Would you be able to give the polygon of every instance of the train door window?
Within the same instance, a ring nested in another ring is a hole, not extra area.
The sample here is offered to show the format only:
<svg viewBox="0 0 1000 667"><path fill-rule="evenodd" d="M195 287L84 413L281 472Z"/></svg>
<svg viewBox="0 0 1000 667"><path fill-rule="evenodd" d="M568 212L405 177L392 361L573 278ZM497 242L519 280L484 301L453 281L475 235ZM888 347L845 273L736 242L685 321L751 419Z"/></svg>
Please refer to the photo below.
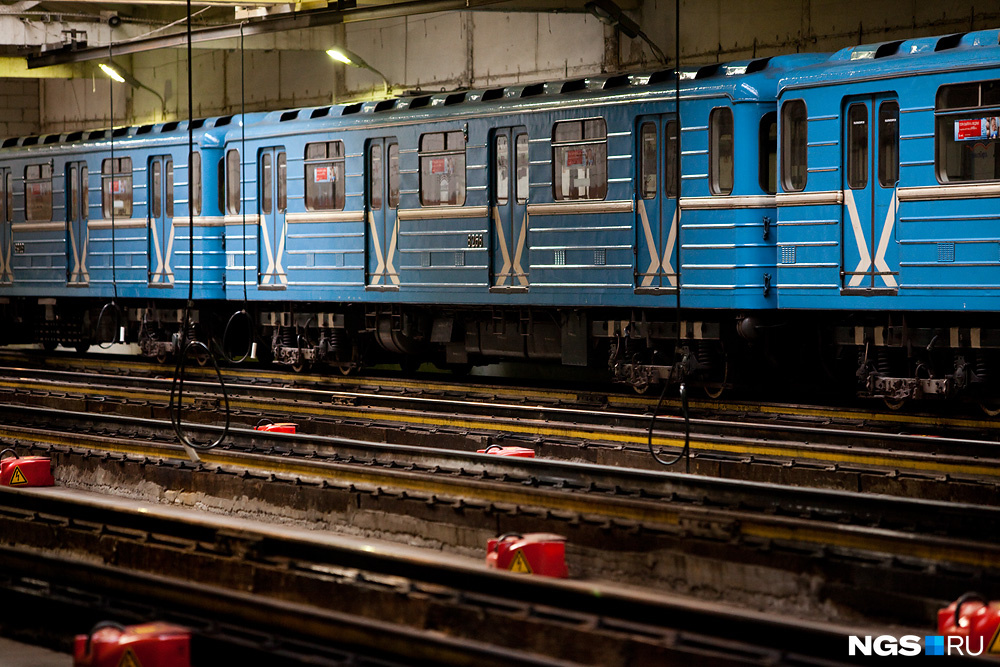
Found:
<svg viewBox="0 0 1000 667"><path fill-rule="evenodd" d="M12 222L13 200L13 192L12 175L10 171L7 171L5 177L5 183L4 185L6 194L5 219L6 222Z"/></svg>
<svg viewBox="0 0 1000 667"><path fill-rule="evenodd" d="M607 197L607 140L606 123L603 118L585 120L556 122L553 129L553 183L555 200L601 200Z"/></svg>
<svg viewBox="0 0 1000 667"><path fill-rule="evenodd" d="M307 210L343 210L345 206L345 157L343 141L328 142L307 144L305 150L305 205Z"/></svg>
<svg viewBox="0 0 1000 667"><path fill-rule="evenodd" d="M166 160L164 164L164 168L165 188L164 192L165 202L165 214L168 218L172 218L174 214L174 189L173 166L172 160Z"/></svg>
<svg viewBox="0 0 1000 667"><path fill-rule="evenodd" d="M394 209L398 207L400 195L399 153L398 147L398 143L389 143L386 150L388 162L388 207Z"/></svg>
<svg viewBox="0 0 1000 667"><path fill-rule="evenodd" d="M899 181L899 106L897 101L882 102L879 107L878 128L879 159L878 166L880 184L884 187L892 187Z"/></svg>
<svg viewBox="0 0 1000 667"><path fill-rule="evenodd" d="M709 117L709 129L710 141L709 145L710 183L710 191L716 195L727 195L732 193L734 178L734 127L732 110L727 107L719 107L712 110Z"/></svg>
<svg viewBox="0 0 1000 667"><path fill-rule="evenodd" d="M79 173L78 166L74 164L70 166L68 179L69 185L68 199L69 201L69 216L71 221L75 221L80 219L80 207L79 203L80 195L80 187L78 173Z"/></svg>
<svg viewBox="0 0 1000 667"><path fill-rule="evenodd" d="M122 158L106 159L102 161L102 209L104 217L108 219L112 217L131 217L133 204L132 195L132 158Z"/></svg>
<svg viewBox="0 0 1000 667"><path fill-rule="evenodd" d="M758 176L761 189L768 194L775 194L777 187L777 112L768 112L761 117L758 140L759 154Z"/></svg>
<svg viewBox="0 0 1000 667"><path fill-rule="evenodd" d="M653 199L657 193L658 159L656 127L655 123L649 122L642 125L640 129L640 191L642 199Z"/></svg>
<svg viewBox="0 0 1000 667"><path fill-rule="evenodd" d="M938 90L935 109L936 170L939 182L1000 181L1000 81L994 80L943 86Z"/></svg>
<svg viewBox="0 0 1000 667"><path fill-rule="evenodd" d="M847 179L849 187L853 189L859 189L867 186L868 178L869 152L868 139L869 135L868 122L868 109L866 104L853 104L848 108L847 159Z"/></svg>
<svg viewBox="0 0 1000 667"><path fill-rule="evenodd" d="M26 220L31 221L51 221L52 217L52 164L45 163L25 166L24 177L26 205Z"/></svg>
<svg viewBox="0 0 1000 667"><path fill-rule="evenodd" d="M678 126L677 121L670 121L665 125L666 141L664 142L665 158L664 162L665 166L665 189L668 197L676 197L678 193L678 183L677 179L678 173L679 149L677 138L677 130Z"/></svg>
<svg viewBox="0 0 1000 667"><path fill-rule="evenodd" d="M781 160L782 186L785 191L793 192L805 190L807 180L807 149L808 123L806 106L803 100L788 100L783 104L781 110Z"/></svg>
<svg viewBox="0 0 1000 667"><path fill-rule="evenodd" d="M161 173L162 169L160 160L154 160L151 164L151 194L150 217L157 219L161 217L161 194L162 190L161 183Z"/></svg>
<svg viewBox="0 0 1000 667"><path fill-rule="evenodd" d="M529 142L527 133L519 133L515 139L515 161L516 179L515 192L517 203L523 203L527 202L529 194Z"/></svg>
<svg viewBox="0 0 1000 667"><path fill-rule="evenodd" d="M89 170L84 164L80 171L80 182L81 192L79 193L80 209L80 219L85 221L89 219Z"/></svg>
<svg viewBox="0 0 1000 667"><path fill-rule="evenodd" d="M466 196L466 142L464 133L460 131L423 134L420 138L419 149L420 179L420 197L422 206L453 205L464 205Z"/></svg>
<svg viewBox="0 0 1000 667"><path fill-rule="evenodd" d="M496 204L501 205L506 205L508 201L510 171L508 162L509 156L509 143L507 135L498 135L495 138L495 148L494 152L495 166L495 183L494 191Z"/></svg>
<svg viewBox="0 0 1000 667"><path fill-rule="evenodd" d="M200 152L192 152L189 156L189 205L192 214L196 216L201 214L202 208L202 182L201 157Z"/></svg>
<svg viewBox="0 0 1000 667"><path fill-rule="evenodd" d="M233 214L239 214L241 209L241 161L239 151L232 149L226 153L226 166L225 171L226 185L225 189L226 195L226 212Z"/></svg>
<svg viewBox="0 0 1000 667"><path fill-rule="evenodd" d="M286 153L283 151L278 153L275 160L276 166L276 174L275 172L276 184L276 207L278 212L283 213L287 210L287 166Z"/></svg>
<svg viewBox="0 0 1000 667"><path fill-rule="evenodd" d="M369 159L369 198L371 209L381 209L383 196L383 177L382 154L382 148L381 144L373 144L370 146Z"/></svg>
<svg viewBox="0 0 1000 667"><path fill-rule="evenodd" d="M271 214L272 210L272 194L273 190L272 175L272 161L270 153L263 153L260 168L260 199L261 213L266 214Z"/></svg>

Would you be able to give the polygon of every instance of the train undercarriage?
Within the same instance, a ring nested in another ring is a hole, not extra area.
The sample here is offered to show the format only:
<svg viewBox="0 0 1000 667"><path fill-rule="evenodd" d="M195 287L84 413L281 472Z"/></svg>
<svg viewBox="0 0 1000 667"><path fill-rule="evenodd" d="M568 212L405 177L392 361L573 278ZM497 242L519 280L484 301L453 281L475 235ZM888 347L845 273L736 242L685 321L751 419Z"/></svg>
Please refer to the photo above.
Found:
<svg viewBox="0 0 1000 667"><path fill-rule="evenodd" d="M942 316L931 313L901 314L683 312L603 309L479 308L426 309L419 306L348 305L337 309L300 303L293 309L262 304L235 311L231 304L200 302L189 310L152 303L115 304L49 299L5 299L0 304L4 319L2 344L35 343L51 350L60 345L81 352L96 344L106 347L115 342L137 343L141 355L164 362L175 357L182 341L202 340L228 362L255 359L289 366L298 371L316 366L349 374L380 363L397 363L408 371L426 362L457 371L500 361L523 361L606 369L608 378L642 392L654 386L683 382L702 387L708 396L717 397L730 388L818 386L831 385L861 397L881 399L894 409L911 400L944 399L978 402L989 415L1000 415L1000 324L978 315L949 315L947 327L937 324Z"/></svg>

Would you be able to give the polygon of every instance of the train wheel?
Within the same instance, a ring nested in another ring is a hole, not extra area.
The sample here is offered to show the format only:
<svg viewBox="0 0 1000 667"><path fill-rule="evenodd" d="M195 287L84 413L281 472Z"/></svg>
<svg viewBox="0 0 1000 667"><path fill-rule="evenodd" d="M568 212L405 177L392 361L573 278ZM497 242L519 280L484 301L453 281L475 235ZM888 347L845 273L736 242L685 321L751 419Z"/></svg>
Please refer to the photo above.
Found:
<svg viewBox="0 0 1000 667"><path fill-rule="evenodd" d="M726 390L726 383L728 379L729 367L729 359L723 345L719 343L718 347L707 348L709 370L705 378L706 384L702 387L707 397L714 400L720 398ZM700 356L704 355L706 351L699 351Z"/></svg>
<svg viewBox="0 0 1000 667"><path fill-rule="evenodd" d="M298 373L302 373L306 371L310 368L309 362L305 360L301 360L291 365L292 370Z"/></svg>
<svg viewBox="0 0 1000 667"><path fill-rule="evenodd" d="M198 365L203 367L206 366L210 359L209 354L203 353L195 356L195 360Z"/></svg>
<svg viewBox="0 0 1000 667"><path fill-rule="evenodd" d="M883 397L883 402L887 408L893 411L897 411L903 408L907 401L907 398L899 398L899 399L887 397Z"/></svg>
<svg viewBox="0 0 1000 667"><path fill-rule="evenodd" d="M1000 399L991 399L987 400L981 400L977 403L984 414L990 417L997 417L1000 413Z"/></svg>
<svg viewBox="0 0 1000 667"><path fill-rule="evenodd" d="M356 371L356 367L350 364L340 364L336 366L336 367L343 376L350 376Z"/></svg>

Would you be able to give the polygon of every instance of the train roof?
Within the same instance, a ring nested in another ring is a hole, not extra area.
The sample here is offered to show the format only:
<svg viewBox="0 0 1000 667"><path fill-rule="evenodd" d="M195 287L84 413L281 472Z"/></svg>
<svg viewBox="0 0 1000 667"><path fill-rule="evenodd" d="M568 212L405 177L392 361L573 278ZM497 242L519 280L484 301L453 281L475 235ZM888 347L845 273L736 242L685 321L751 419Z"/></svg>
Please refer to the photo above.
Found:
<svg viewBox="0 0 1000 667"><path fill-rule="evenodd" d="M789 71L779 81L779 94L792 89L840 84L870 79L914 76L929 71L957 71L1000 66L1000 28L965 33L881 42L845 48L834 53L822 62Z"/></svg>
<svg viewBox="0 0 1000 667"><path fill-rule="evenodd" d="M533 110L644 101L658 97L673 100L678 72L672 68L650 72L607 75L492 88L410 95L375 101L274 111L267 114L246 128L247 138L299 132L307 129L388 124L405 121L426 121ZM735 102L775 100L779 77L791 68L805 66L825 59L826 55L806 54L792 54L772 57L680 69L681 99L710 96L727 96ZM238 139L234 129L227 136L227 142Z"/></svg>

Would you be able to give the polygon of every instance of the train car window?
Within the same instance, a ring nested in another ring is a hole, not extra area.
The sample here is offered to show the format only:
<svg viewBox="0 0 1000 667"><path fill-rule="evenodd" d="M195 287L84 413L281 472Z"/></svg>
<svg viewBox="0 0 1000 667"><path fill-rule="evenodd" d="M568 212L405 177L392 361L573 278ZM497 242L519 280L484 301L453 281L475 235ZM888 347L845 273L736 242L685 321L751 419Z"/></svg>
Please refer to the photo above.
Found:
<svg viewBox="0 0 1000 667"><path fill-rule="evenodd" d="M709 150L709 171L710 191L716 195L727 195L732 193L734 178L734 126L732 109L725 107L719 107L712 110L709 117L709 133L710 137Z"/></svg>
<svg viewBox="0 0 1000 667"><path fill-rule="evenodd" d="M607 141L606 124L603 118L580 121L562 121L555 124L553 130L553 183L555 200L596 200L605 199L607 195Z"/></svg>
<svg viewBox="0 0 1000 667"><path fill-rule="evenodd" d="M226 211L231 214L239 214L241 209L241 194L240 190L241 182L241 161L239 151L231 148L226 155L226 167L225 171L226 185L225 189L226 197Z"/></svg>
<svg viewBox="0 0 1000 667"><path fill-rule="evenodd" d="M31 221L52 221L52 168L50 164L27 165L24 174L26 205L26 220Z"/></svg>
<svg viewBox="0 0 1000 667"><path fill-rule="evenodd" d="M529 185L529 146L528 135L524 133L519 133L515 139L515 159L516 179L515 190L516 198L518 203L524 203L528 201Z"/></svg>
<svg viewBox="0 0 1000 667"><path fill-rule="evenodd" d="M164 167L165 175L165 213L167 217L173 217L174 213L174 191L173 164L172 160L167 160Z"/></svg>
<svg viewBox="0 0 1000 667"><path fill-rule="evenodd" d="M80 219L85 220L89 220L89 172L87 167L83 166L81 169L81 173L80 182L83 188L80 199L81 206Z"/></svg>
<svg viewBox="0 0 1000 667"><path fill-rule="evenodd" d="M276 206L278 212L284 213L287 209L287 166L286 153L282 151L277 154L276 159L276 167L277 191L276 195L277 199Z"/></svg>
<svg viewBox="0 0 1000 667"><path fill-rule="evenodd" d="M676 197L678 194L678 185L677 178L679 154L679 146L677 140L677 131L678 125L676 121L669 121L666 126L666 140L664 144L666 172L665 175L665 189L668 197Z"/></svg>
<svg viewBox="0 0 1000 667"><path fill-rule="evenodd" d="M383 191L383 179L382 148L381 144L373 144L370 146L369 159L370 205L372 209L381 209L382 205Z"/></svg>
<svg viewBox="0 0 1000 667"><path fill-rule="evenodd" d="M879 106L878 129L878 173L880 185L884 187L892 187L898 182L899 176L899 106L897 101L885 101Z"/></svg>
<svg viewBox="0 0 1000 667"><path fill-rule="evenodd" d="M803 100L788 100L783 104L781 110L781 153L780 157L783 189L790 192L801 191L805 189L807 181L807 151L808 123L806 106Z"/></svg>
<svg viewBox="0 0 1000 667"><path fill-rule="evenodd" d="M388 204L389 208L397 208L399 204L400 190L399 157L398 144L392 143L387 146L388 170Z"/></svg>
<svg viewBox="0 0 1000 667"><path fill-rule="evenodd" d="M69 183L70 219L74 221L79 219L79 191L78 168L76 165L71 165L69 172Z"/></svg>
<svg viewBox="0 0 1000 667"><path fill-rule="evenodd" d="M775 194L777 187L777 112L768 112L761 117L758 140L759 156L758 174L760 187L766 194Z"/></svg>
<svg viewBox="0 0 1000 667"><path fill-rule="evenodd" d="M464 205L466 196L466 140L463 132L459 131L431 133L421 135L419 149L421 205L426 206L449 205Z"/></svg>
<svg viewBox="0 0 1000 667"><path fill-rule="evenodd" d="M307 144L305 151L305 205L307 210L343 210L345 206L345 156L343 143L339 141Z"/></svg>
<svg viewBox="0 0 1000 667"><path fill-rule="evenodd" d="M270 153L263 153L261 161L260 190L261 214L272 214L272 193L273 189L272 176L272 161Z"/></svg>
<svg viewBox="0 0 1000 667"><path fill-rule="evenodd" d="M1000 180L1000 80L979 82L939 87L936 101L935 116L936 168L939 182L976 182Z"/></svg>
<svg viewBox="0 0 1000 667"><path fill-rule="evenodd" d="M848 108L847 121L848 125L847 134L847 176L848 186L853 189L860 189L866 187L868 182L869 148L868 107L864 104L853 104Z"/></svg>
<svg viewBox="0 0 1000 667"><path fill-rule="evenodd" d="M650 122L642 125L640 129L640 191L642 199L651 199L655 197L657 192L658 160L656 125Z"/></svg>
<svg viewBox="0 0 1000 667"><path fill-rule="evenodd" d="M494 191L497 205L507 205L508 199L510 172L508 161L509 145L508 137L505 135L496 135L495 140L494 154L495 160L495 184Z"/></svg>
<svg viewBox="0 0 1000 667"><path fill-rule="evenodd" d="M152 218L159 218L161 214L161 164L159 160L154 160L151 165L151 199L150 214Z"/></svg>
<svg viewBox="0 0 1000 667"><path fill-rule="evenodd" d="M192 152L189 157L189 203L193 215L200 215L202 210L202 181L201 156L199 152Z"/></svg>
<svg viewBox="0 0 1000 667"><path fill-rule="evenodd" d="M131 217L133 204L132 171L132 159L124 158L106 159L102 161L102 210L105 218L110 219L113 213L114 217Z"/></svg>

